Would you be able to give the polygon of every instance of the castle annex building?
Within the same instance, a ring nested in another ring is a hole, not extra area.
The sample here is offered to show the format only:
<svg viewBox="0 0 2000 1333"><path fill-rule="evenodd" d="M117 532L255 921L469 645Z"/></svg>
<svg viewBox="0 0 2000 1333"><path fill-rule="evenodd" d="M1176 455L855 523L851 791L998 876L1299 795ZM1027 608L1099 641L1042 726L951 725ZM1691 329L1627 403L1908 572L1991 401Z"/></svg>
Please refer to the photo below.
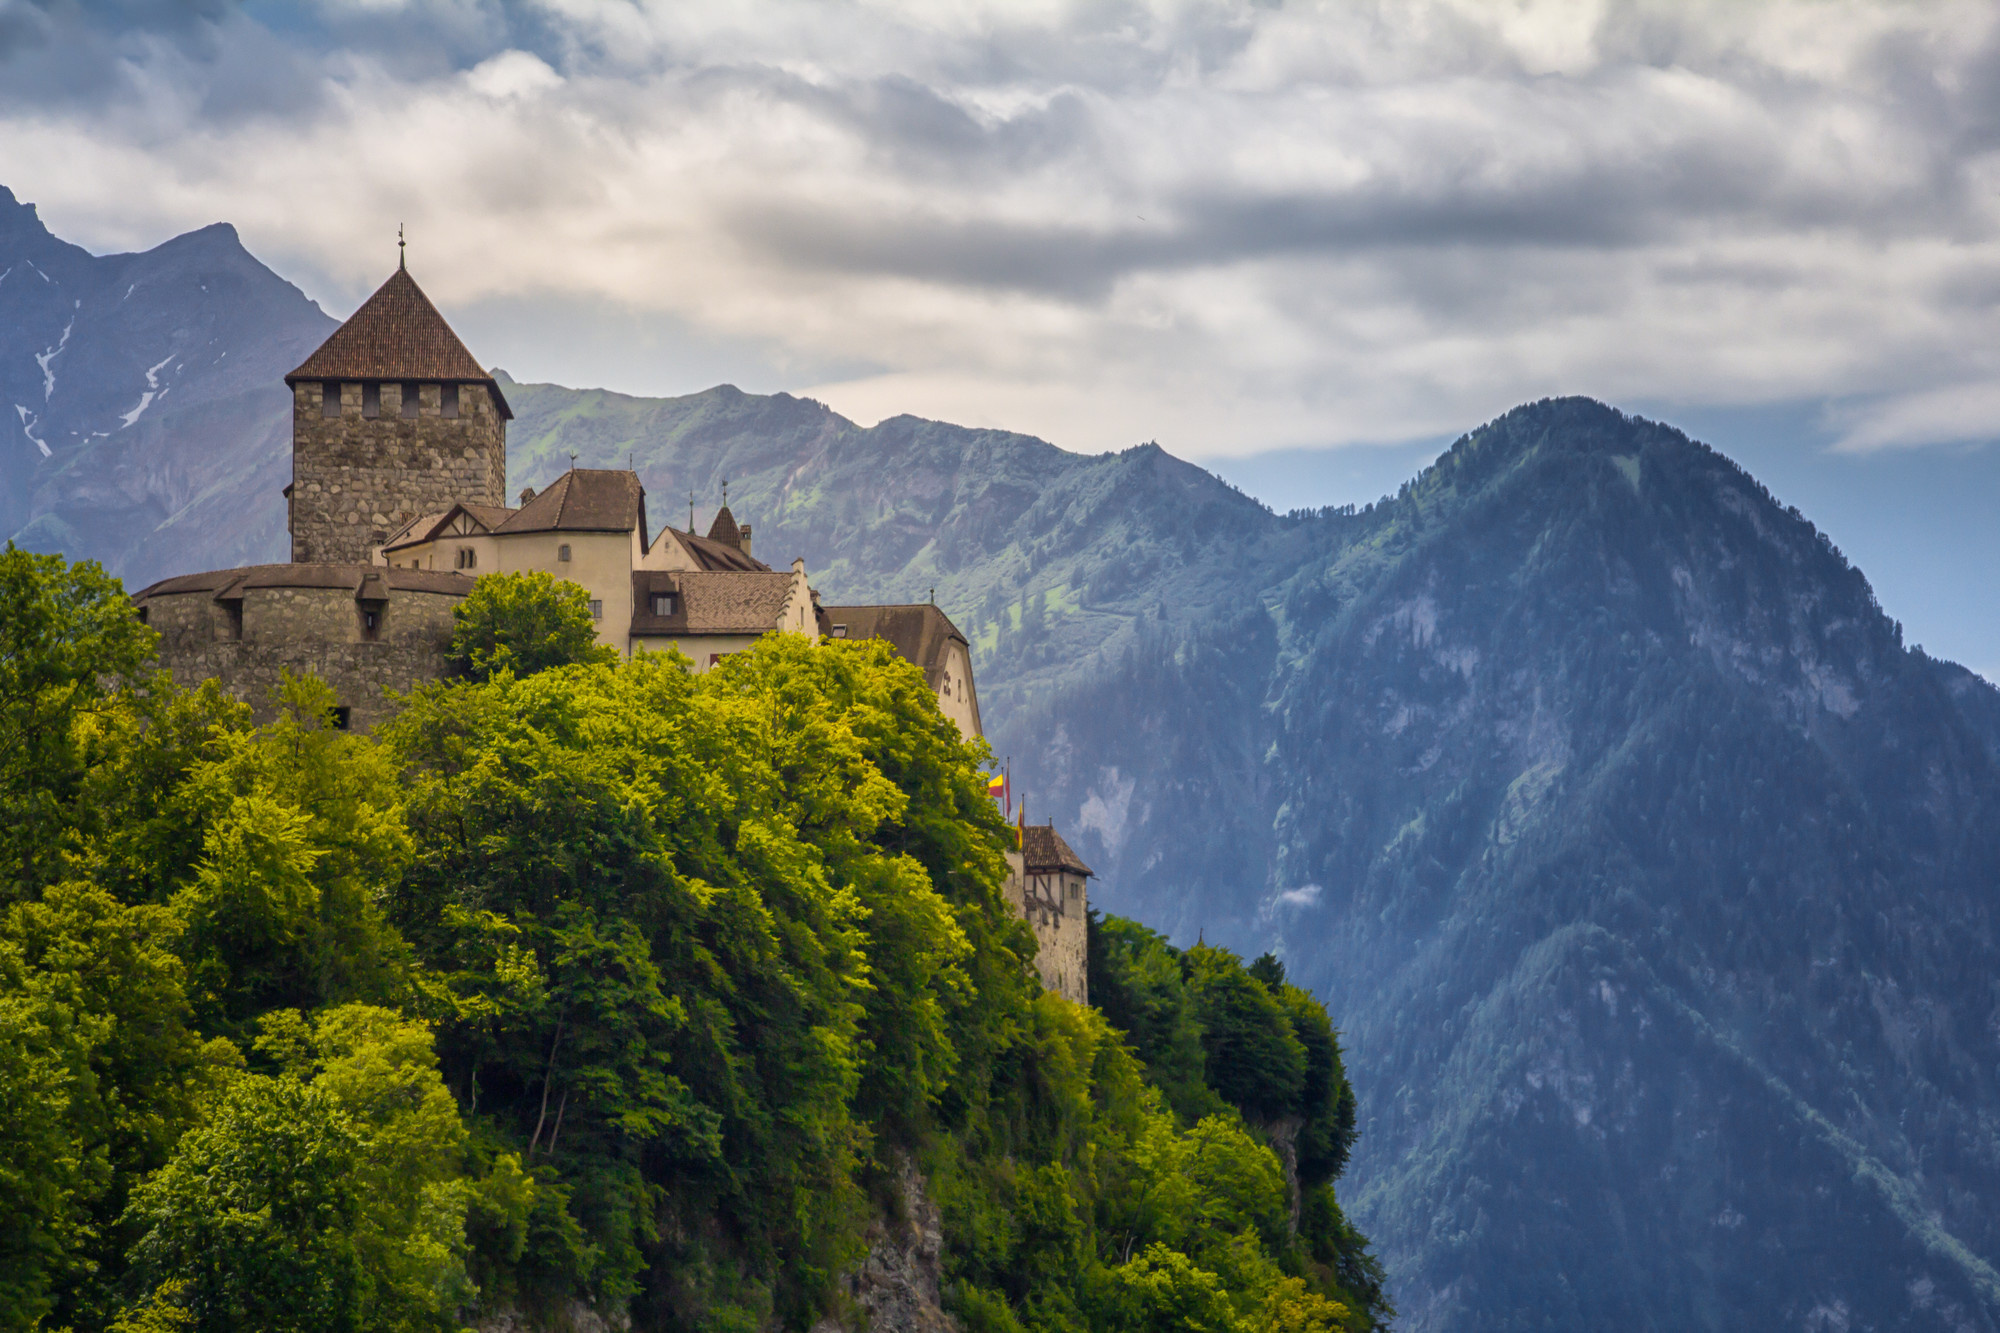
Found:
<svg viewBox="0 0 2000 1333"><path fill-rule="evenodd" d="M723 506L706 534L649 526L644 488L633 471L572 468L541 491L524 490L508 504L506 431L513 414L496 380L471 353L402 266L286 380L293 406L293 475L285 489L291 562L163 579L134 595L140 617L160 633L160 661L184 687L213 678L265 720L276 712L275 688L285 672L314 675L333 687L338 725L368 730L388 716L391 698L444 675L455 608L484 573L540 570L586 588L599 642L620 652L680 650L700 672L769 633L885 641L922 670L942 710L968 739L982 734L969 643L936 605L822 606L801 559L777 570L752 556L753 531ZM1037 930L1043 983L1073 999L1084 1001L1084 881L1091 873L1050 827L1027 826L1011 859L1010 897Z"/></svg>

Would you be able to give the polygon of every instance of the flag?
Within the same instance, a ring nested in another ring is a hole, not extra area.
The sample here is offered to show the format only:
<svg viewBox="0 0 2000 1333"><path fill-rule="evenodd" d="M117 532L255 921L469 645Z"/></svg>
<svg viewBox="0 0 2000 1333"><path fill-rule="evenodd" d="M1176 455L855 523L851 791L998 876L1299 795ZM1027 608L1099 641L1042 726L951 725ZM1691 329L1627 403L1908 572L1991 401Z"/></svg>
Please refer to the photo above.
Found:
<svg viewBox="0 0 2000 1333"><path fill-rule="evenodd" d="M1011 796L1007 774L1003 771L990 776L987 786L989 796L1002 805L1004 809L1011 811Z"/></svg>

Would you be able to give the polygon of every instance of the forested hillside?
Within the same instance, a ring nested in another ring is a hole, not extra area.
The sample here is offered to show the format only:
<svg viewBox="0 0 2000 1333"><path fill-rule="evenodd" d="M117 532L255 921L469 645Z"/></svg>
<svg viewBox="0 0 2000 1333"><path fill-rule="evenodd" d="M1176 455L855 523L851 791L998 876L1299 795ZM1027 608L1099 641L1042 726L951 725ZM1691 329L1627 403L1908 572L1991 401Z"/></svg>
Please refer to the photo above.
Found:
<svg viewBox="0 0 2000 1333"><path fill-rule="evenodd" d="M676 658L599 661L581 593L567 599L577 659L517 678L469 614L468 677L426 689L376 738L336 731L324 686L292 681L279 719L260 729L212 686L184 693L150 670L152 635L101 572L10 549L0 556L0 1182L0 1329L363 1330L591 1326L731 1330L860 1327L883 1301L940 1302L967 1330L1360 1330L1385 1314L1378 1271L1332 1194L1353 1139L1353 1100L1327 1013L1275 963L1204 948L1182 955L1131 922L1096 927L1091 970L1112 1003L1103 1013L1043 993L1032 977L1033 936L1001 895L1008 831L967 746L913 668L881 645L774 639L697 678Z"/></svg>

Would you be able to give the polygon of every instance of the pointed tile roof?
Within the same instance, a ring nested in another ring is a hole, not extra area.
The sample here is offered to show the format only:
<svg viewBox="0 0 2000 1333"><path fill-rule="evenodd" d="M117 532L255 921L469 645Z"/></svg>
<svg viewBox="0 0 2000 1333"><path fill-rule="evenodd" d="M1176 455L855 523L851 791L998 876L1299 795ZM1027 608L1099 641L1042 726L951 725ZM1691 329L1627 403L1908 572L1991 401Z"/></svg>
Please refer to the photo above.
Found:
<svg viewBox="0 0 2000 1333"><path fill-rule="evenodd" d="M706 539L712 542L718 542L741 549L741 535L739 527L726 503L718 510Z"/></svg>
<svg viewBox="0 0 2000 1333"><path fill-rule="evenodd" d="M1094 873L1076 854L1051 825L1026 825L1022 830L1022 849L1025 870L1029 873L1069 873L1094 878Z"/></svg>
<svg viewBox="0 0 2000 1333"><path fill-rule="evenodd" d="M491 374L479 364L405 268L400 268L299 367L284 378L288 386L299 380L407 380L484 384L494 395L504 417L513 416Z"/></svg>

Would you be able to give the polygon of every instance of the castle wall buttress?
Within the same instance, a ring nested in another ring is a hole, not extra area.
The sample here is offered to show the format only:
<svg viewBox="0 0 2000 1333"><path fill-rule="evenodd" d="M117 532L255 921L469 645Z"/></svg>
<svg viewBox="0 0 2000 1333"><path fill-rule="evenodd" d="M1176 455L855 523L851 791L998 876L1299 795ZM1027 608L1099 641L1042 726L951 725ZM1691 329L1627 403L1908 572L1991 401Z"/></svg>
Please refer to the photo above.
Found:
<svg viewBox="0 0 2000 1333"><path fill-rule="evenodd" d="M420 383L416 416L403 416L401 384L394 382L365 386L360 382L341 382L339 415L325 415L322 380L294 384L293 481L290 500L293 562L364 563L392 531L419 515L444 511L459 502L504 507L506 474L505 420L486 385L457 384L458 416L444 415L442 384ZM363 414L364 387L378 395L379 415Z"/></svg>

